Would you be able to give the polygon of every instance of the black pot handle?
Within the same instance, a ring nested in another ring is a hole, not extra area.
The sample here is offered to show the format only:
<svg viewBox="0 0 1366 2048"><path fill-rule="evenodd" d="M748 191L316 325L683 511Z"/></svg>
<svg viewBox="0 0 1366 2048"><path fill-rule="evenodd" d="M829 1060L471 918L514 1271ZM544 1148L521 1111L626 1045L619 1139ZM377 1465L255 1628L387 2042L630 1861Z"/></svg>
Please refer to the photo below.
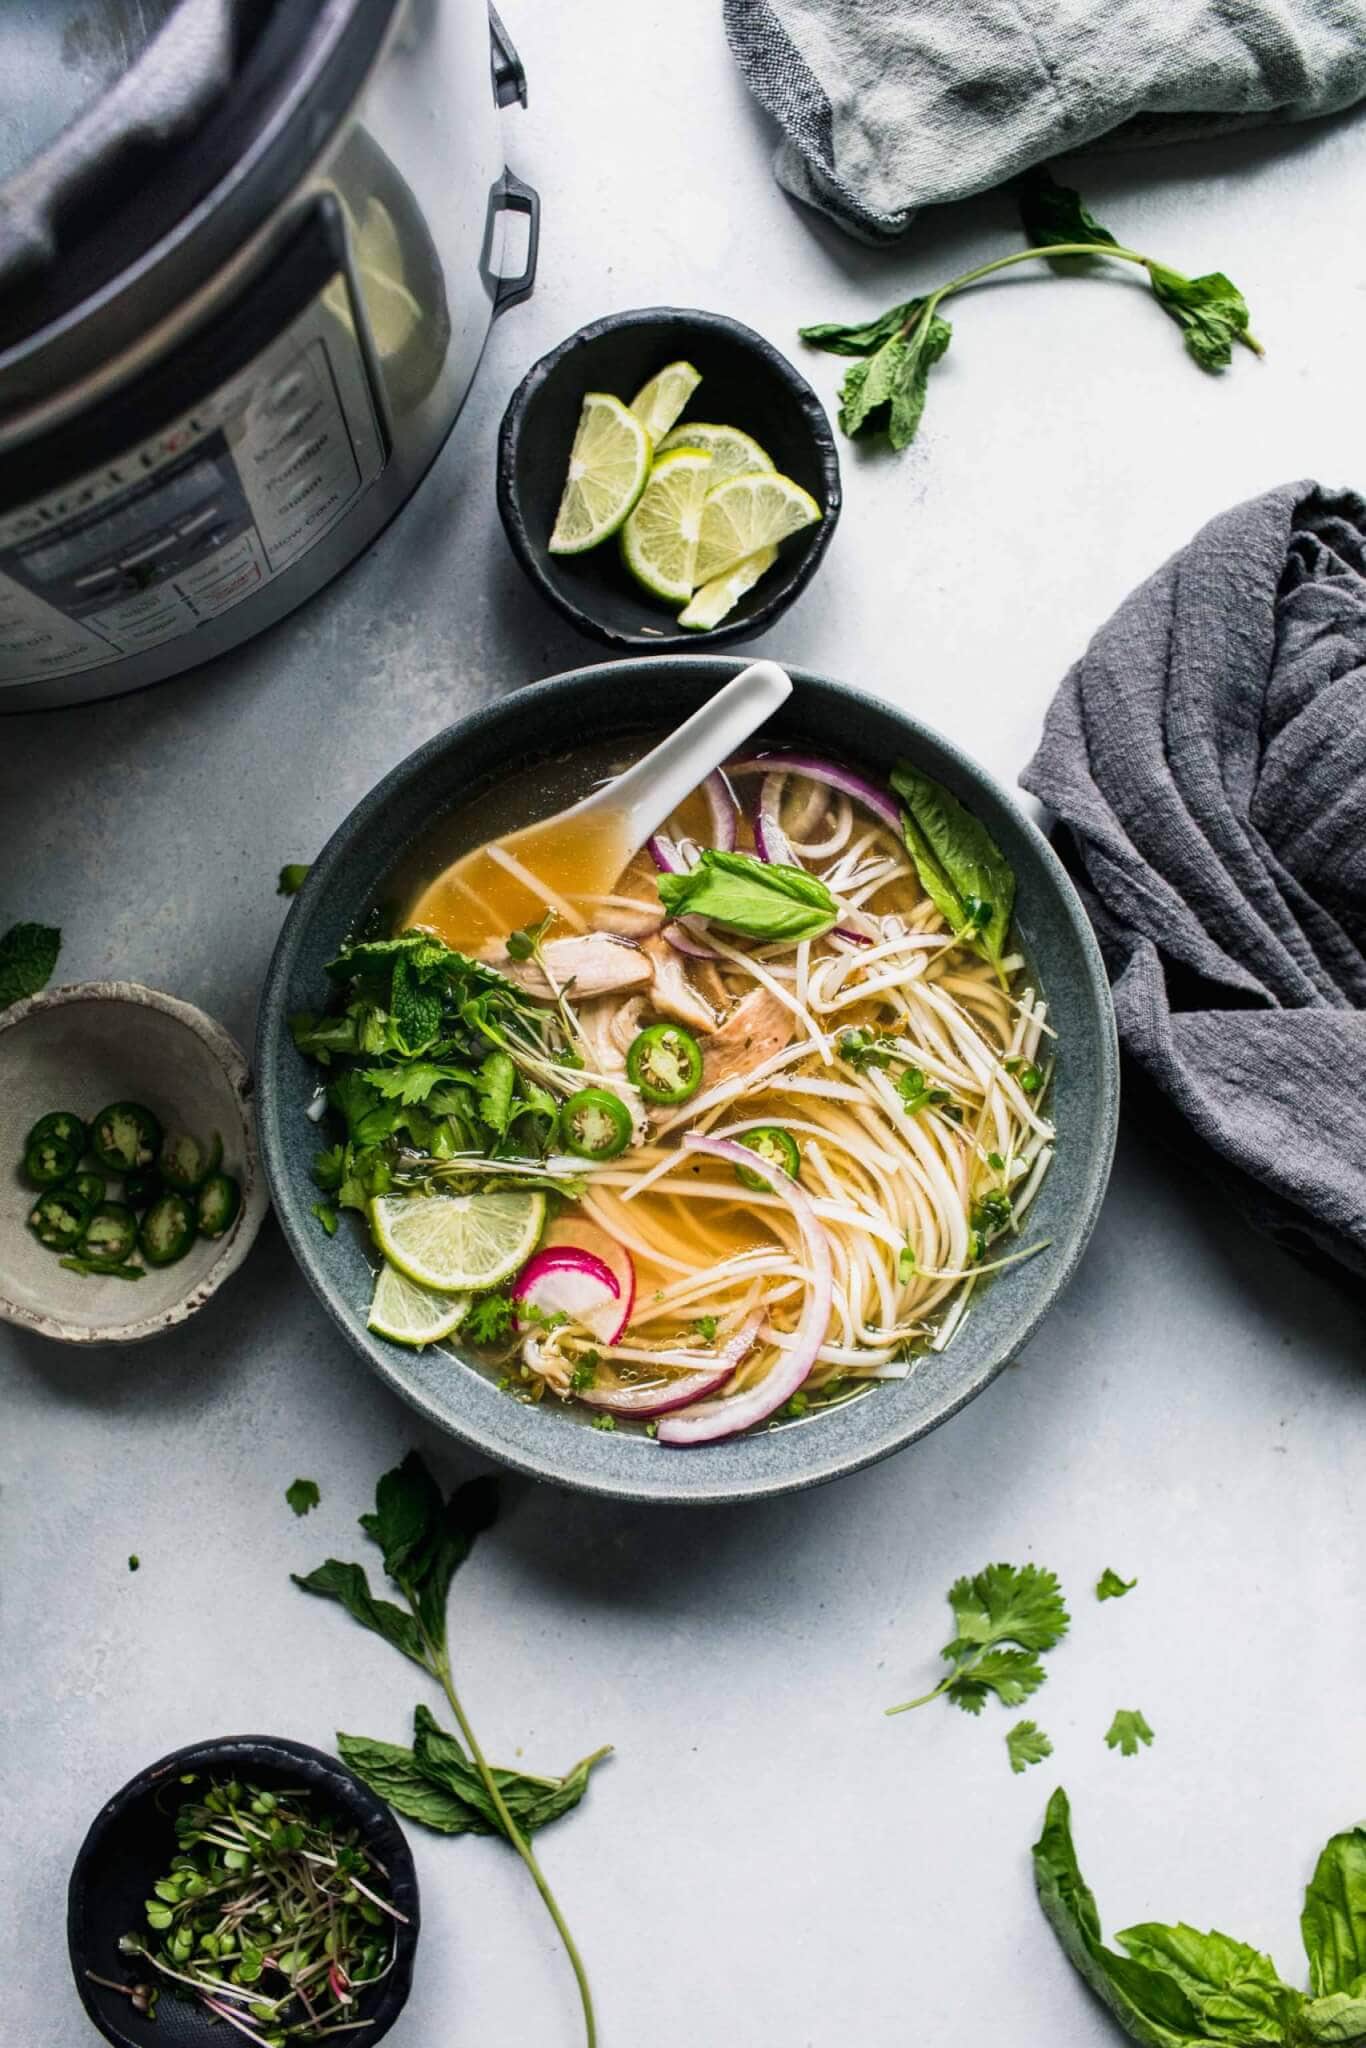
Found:
<svg viewBox="0 0 1366 2048"><path fill-rule="evenodd" d="M485 238L485 253L480 267L492 297L493 317L528 298L533 291L537 265L540 225L540 201L537 191L505 168L490 192L488 220ZM489 269L488 259L492 249L494 225L500 213L517 212L526 215L529 223L525 266L518 275L503 275Z"/></svg>

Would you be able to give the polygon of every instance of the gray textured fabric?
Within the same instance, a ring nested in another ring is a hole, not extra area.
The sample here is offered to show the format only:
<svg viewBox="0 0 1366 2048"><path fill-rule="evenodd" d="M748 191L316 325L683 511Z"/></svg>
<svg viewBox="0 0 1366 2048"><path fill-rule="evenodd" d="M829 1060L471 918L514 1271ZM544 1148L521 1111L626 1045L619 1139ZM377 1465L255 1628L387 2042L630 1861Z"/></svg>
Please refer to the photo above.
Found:
<svg viewBox="0 0 1366 2048"><path fill-rule="evenodd" d="M1345 108L1366 95L1366 0L723 0L728 39L748 86L785 132L774 165L783 186L869 239L900 235L918 208L989 189L1035 163L1103 139L1126 144L1170 141L1224 129L1305 118Z"/></svg>
<svg viewBox="0 0 1366 2048"><path fill-rule="evenodd" d="M1223 1165L1252 1220L1287 1242L1313 1246L1366 1276L1366 501L1304 482L1282 487L1218 517L1123 603L1066 678L1047 715L1042 743L1022 780L1060 819L1110 969L1122 1047Z"/></svg>

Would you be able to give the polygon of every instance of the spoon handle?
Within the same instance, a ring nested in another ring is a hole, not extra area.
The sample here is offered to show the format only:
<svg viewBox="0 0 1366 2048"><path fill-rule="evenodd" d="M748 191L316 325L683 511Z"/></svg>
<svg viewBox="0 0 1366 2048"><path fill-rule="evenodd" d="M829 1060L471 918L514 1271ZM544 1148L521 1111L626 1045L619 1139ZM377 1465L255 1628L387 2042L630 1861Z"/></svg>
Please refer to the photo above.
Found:
<svg viewBox="0 0 1366 2048"><path fill-rule="evenodd" d="M640 848L711 771L724 763L791 694L793 684L783 669L772 660L760 660L745 668L639 762L625 772L597 797L625 814L631 850Z"/></svg>

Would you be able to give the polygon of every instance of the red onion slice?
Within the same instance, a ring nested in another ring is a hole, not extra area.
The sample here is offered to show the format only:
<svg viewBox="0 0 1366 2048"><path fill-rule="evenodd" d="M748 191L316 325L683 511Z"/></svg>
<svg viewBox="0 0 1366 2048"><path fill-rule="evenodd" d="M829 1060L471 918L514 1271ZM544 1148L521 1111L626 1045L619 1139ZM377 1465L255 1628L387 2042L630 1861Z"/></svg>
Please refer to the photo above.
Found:
<svg viewBox="0 0 1366 2048"><path fill-rule="evenodd" d="M795 852L781 823L780 814L781 799L786 776L785 771L764 774L755 821L755 841L760 857L765 863L800 868L802 864Z"/></svg>
<svg viewBox="0 0 1366 2048"><path fill-rule="evenodd" d="M886 791L856 772L819 757L783 753L762 755L728 763L731 773L762 773L766 777L775 772L801 774L841 791L863 804L899 835L901 828L901 814L895 799Z"/></svg>
<svg viewBox="0 0 1366 2048"><path fill-rule="evenodd" d="M737 839L738 807L724 775L717 768L706 777L700 787L709 809L714 847L724 851L734 851Z"/></svg>
<svg viewBox="0 0 1366 2048"><path fill-rule="evenodd" d="M833 1298L833 1274L829 1242L806 1192L779 1168L767 1172L771 1191L789 1207L798 1226L811 1276L805 1304L791 1343L761 1382L726 1400L709 1400L675 1413L659 1425L658 1440L675 1446L711 1442L734 1435L772 1414L798 1389L811 1371L828 1328ZM753 1151L731 1140L689 1133L682 1140L686 1147L753 1171Z"/></svg>
<svg viewBox="0 0 1366 2048"><path fill-rule="evenodd" d="M657 833L647 841L647 849L658 870L665 873L680 873L685 871L685 865L676 843L670 836Z"/></svg>
<svg viewBox="0 0 1366 2048"><path fill-rule="evenodd" d="M704 1367L692 1370L666 1384L649 1387L588 1388L580 1391L578 1398L590 1406L641 1420L686 1408L723 1388L756 1340L764 1320L762 1311L753 1314ZM664 1351L659 1354L660 1365L690 1365L697 1355L679 1351Z"/></svg>

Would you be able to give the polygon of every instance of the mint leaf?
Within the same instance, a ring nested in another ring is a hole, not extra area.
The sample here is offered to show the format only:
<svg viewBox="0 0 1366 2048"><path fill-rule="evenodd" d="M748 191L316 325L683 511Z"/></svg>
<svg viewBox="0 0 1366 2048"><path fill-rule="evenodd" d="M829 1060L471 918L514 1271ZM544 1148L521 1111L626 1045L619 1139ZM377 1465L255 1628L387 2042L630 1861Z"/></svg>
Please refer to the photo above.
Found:
<svg viewBox="0 0 1366 2048"><path fill-rule="evenodd" d="M411 1749L337 1731L338 1754L356 1775L400 1814L438 1832L450 1834L494 1832L471 1805L421 1769Z"/></svg>
<svg viewBox="0 0 1366 2048"><path fill-rule="evenodd" d="M1141 1745L1151 1745L1154 1735L1140 1710L1121 1709L1117 1711L1104 1739L1107 1745L1113 1749L1118 1748L1122 1754L1128 1756L1137 1754Z"/></svg>
<svg viewBox="0 0 1366 2048"><path fill-rule="evenodd" d="M1366 2000L1366 1827L1359 1826L1333 1836L1323 1850L1306 1891L1301 1921L1302 1938L1309 1959L1311 1988L1316 1996L1344 1993Z"/></svg>
<svg viewBox="0 0 1366 2048"><path fill-rule="evenodd" d="M833 927L838 917L838 904L822 880L807 871L708 848L703 851L698 866L683 874L661 874L656 881L661 900L671 916L700 915L727 929L764 941L793 943L821 935Z"/></svg>
<svg viewBox="0 0 1366 2048"><path fill-rule="evenodd" d="M1036 165L1027 170L1018 182L1017 193L1021 222L1027 239L1037 247L1063 244L1090 243L1100 251L1119 246L1116 236L1098 222L1075 189L1056 183L1046 165ZM1089 261L1084 257L1053 259L1053 267L1059 271L1079 269Z"/></svg>
<svg viewBox="0 0 1366 2048"><path fill-rule="evenodd" d="M359 1625L377 1634L410 1659L426 1668L423 1644L414 1618L390 1602L376 1599L370 1591L366 1574L361 1566L330 1559L311 1573L303 1576L291 1573L294 1583L307 1592L337 1601Z"/></svg>
<svg viewBox="0 0 1366 2048"><path fill-rule="evenodd" d="M0 1010L39 992L48 984L56 965L61 945L61 930L30 922L15 924L0 937Z"/></svg>
<svg viewBox="0 0 1366 2048"><path fill-rule="evenodd" d="M1120 1598L1136 1587L1138 1580L1124 1581L1112 1568L1106 1567L1096 1584L1095 1590L1097 1599L1101 1601Z"/></svg>
<svg viewBox="0 0 1366 2048"><path fill-rule="evenodd" d="M285 1491L285 1497L296 1517L303 1517L319 1504L321 1496L317 1482L307 1478L296 1478Z"/></svg>
<svg viewBox="0 0 1366 2048"><path fill-rule="evenodd" d="M1250 313L1241 293L1224 274L1216 272L1192 279L1150 260L1147 266L1153 291L1160 304L1181 328L1187 350L1200 366L1209 371L1221 370L1231 362L1233 344L1247 337Z"/></svg>
<svg viewBox="0 0 1366 2048"><path fill-rule="evenodd" d="M924 410L929 372L949 347L951 326L926 305L908 332L897 329L872 356L855 364L846 374L841 390L840 427L850 437L885 427L892 447L900 451L914 438Z"/></svg>
<svg viewBox="0 0 1366 2048"><path fill-rule="evenodd" d="M296 863L283 866L279 872L276 893L282 896L291 897L301 889L311 870L311 864Z"/></svg>
<svg viewBox="0 0 1366 2048"><path fill-rule="evenodd" d="M919 316L926 302L922 296L899 303L867 322L847 324L832 322L814 324L799 329L800 338L811 345L828 352L849 356L866 356L872 354L897 335L900 330L910 328Z"/></svg>
<svg viewBox="0 0 1366 2048"><path fill-rule="evenodd" d="M1007 1732L1006 1741L1012 1773L1021 1774L1029 1766L1042 1761L1052 1754L1052 1744L1046 1734L1031 1720L1021 1720Z"/></svg>

